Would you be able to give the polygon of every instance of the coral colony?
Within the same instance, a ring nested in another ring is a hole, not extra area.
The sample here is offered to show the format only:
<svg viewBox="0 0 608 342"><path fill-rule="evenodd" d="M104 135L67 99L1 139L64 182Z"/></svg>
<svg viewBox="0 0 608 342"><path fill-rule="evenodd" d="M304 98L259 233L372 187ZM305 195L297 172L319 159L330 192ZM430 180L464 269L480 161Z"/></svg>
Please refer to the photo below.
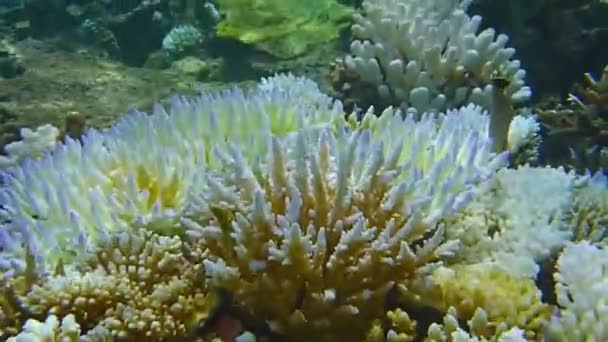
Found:
<svg viewBox="0 0 608 342"><path fill-rule="evenodd" d="M601 174L579 176L561 169L514 163L515 155L529 161L537 155L538 124L532 115L517 115L504 128L507 149L495 151L492 123L497 122L491 77L496 72L511 82L500 90L517 104L530 94L506 37L487 30L477 34L480 18L465 15L466 1L365 0L363 16L356 18L353 52L344 62L395 106L358 115L345 113L340 102L323 94L312 80L286 74L263 79L255 89L204 93L194 99L175 97L168 111L158 105L151 114L133 111L108 130L92 130L79 141L69 139L40 156L25 158L5 171L0 196L0 261L2 291L0 295L0 337L9 341L201 341L205 340L368 341L603 341L608 339L606 306L608 282L604 226L608 214L606 180ZM227 312L241 322L235 337L209 326ZM547 288L539 280L547 263L554 263L554 284ZM48 145L35 138L32 151ZM556 293L552 302L544 298L545 291ZM464 76L477 80L466 84Z"/></svg>

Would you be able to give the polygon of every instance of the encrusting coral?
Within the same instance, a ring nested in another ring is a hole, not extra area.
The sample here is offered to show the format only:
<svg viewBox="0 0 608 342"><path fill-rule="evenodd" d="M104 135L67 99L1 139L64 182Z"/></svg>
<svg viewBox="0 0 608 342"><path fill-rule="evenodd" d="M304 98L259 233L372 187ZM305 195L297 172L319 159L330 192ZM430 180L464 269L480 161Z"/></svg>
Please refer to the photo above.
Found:
<svg viewBox="0 0 608 342"><path fill-rule="evenodd" d="M406 114L393 108L370 109L359 118L345 113L340 103L322 94L312 81L288 74L265 79L254 90L205 93L195 99L175 98L168 113L158 106L151 115L133 111L108 131L91 131L79 141L68 139L42 158L28 160L4 171L0 199L0 267L2 271L0 299L0 338L18 341L62 340L101 341L198 341L215 336L231 341L244 330L252 329L239 340L270 336L292 340L412 341L521 341L551 337L569 342L583 336L604 338L608 319L602 310L606 299L603 249L605 178L578 175L556 168L519 167L507 170L509 152L493 151L488 113L472 104L440 113ZM540 265L555 256L564 248L556 266L557 303L545 302L537 283ZM207 327L223 309L238 320L227 334ZM431 322L417 310L417 305L438 313ZM583 287L598 284L587 294ZM586 267L577 270L579 258Z"/></svg>

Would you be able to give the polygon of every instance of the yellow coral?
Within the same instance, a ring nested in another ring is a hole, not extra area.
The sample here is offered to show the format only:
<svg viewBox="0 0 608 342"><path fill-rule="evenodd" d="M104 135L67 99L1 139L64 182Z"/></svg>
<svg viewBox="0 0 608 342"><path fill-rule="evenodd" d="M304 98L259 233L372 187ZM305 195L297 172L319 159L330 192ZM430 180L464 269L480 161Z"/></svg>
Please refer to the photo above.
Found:
<svg viewBox="0 0 608 342"><path fill-rule="evenodd" d="M416 322L412 320L406 312L398 308L399 309L388 311L386 314L386 323L381 320L376 320L366 337L365 342L410 342L415 340L416 336Z"/></svg>
<svg viewBox="0 0 608 342"><path fill-rule="evenodd" d="M206 292L201 266L202 255L195 250L185 254L186 247L179 238L159 236L144 229L132 232L119 233L101 242L97 249L80 269L42 279L27 293L21 296L21 303L30 315L41 317L52 315L63 317L73 315L85 334L102 338L116 338L120 340L133 340L160 341L187 335L193 332L218 304L217 296Z"/></svg>
<svg viewBox="0 0 608 342"><path fill-rule="evenodd" d="M497 336L513 327L518 327L525 330L527 337L532 338L542 331L550 316L550 307L546 304L541 302L541 294L533 280L526 278L515 278L494 265L488 264L478 264L466 265L462 264L450 267L441 267L435 270L430 279L435 287L429 287L427 282L422 287L420 297L436 308L446 312L451 307L456 309L459 319L469 320L478 315L477 311L481 309L488 322L482 331L478 331L478 336L484 336L490 338Z"/></svg>

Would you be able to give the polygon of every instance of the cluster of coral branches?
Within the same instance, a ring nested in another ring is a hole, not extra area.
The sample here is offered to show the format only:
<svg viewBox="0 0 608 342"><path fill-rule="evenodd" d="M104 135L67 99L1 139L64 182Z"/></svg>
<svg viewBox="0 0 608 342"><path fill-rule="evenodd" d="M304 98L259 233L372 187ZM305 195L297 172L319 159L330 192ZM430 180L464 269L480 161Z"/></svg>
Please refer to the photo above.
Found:
<svg viewBox="0 0 608 342"><path fill-rule="evenodd" d="M525 165L538 154L538 125L532 115L514 116L514 110L497 111L496 100L516 103L530 97L519 62L509 60L515 51L505 47L506 37L487 30L477 35L480 19L464 13L468 1L367 0L354 28L357 37L343 65L390 107L352 114L345 111L341 102L328 97L309 79L284 74L264 79L253 89L204 93L194 98L174 97L168 111L158 104L151 114L133 111L107 130L92 130L76 141L68 137L41 156L23 159L4 171L0 194L0 339L11 341L248 341L253 339L299 341L600 341L608 339L606 220L608 216L607 178L600 173L579 175L556 168ZM499 115L507 115L502 128L506 145L497 145L493 121ZM513 160L523 150L526 158L520 163ZM34 136L32 145L46 145Z"/></svg>

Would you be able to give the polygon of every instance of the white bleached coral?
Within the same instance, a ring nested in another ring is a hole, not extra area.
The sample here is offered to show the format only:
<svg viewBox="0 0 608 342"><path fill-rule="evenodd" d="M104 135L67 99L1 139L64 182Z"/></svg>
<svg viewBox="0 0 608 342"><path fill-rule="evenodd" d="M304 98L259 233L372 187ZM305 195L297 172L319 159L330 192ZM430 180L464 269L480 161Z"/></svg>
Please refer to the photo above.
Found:
<svg viewBox="0 0 608 342"><path fill-rule="evenodd" d="M0 192L0 216L3 222L0 226L0 269L24 270L27 249L35 258L39 271L53 270L60 260L66 262L79 257L101 234L145 225L152 230L155 226L171 230L164 233L179 233L171 223L187 205L188 193L197 189L201 178L196 174L205 167L213 167L215 162L209 153L213 145L221 146L230 141L247 145L248 157L253 158L264 151L267 134L282 136L304 127L329 127L342 118L343 112L339 102L334 102L309 85L299 86L303 79L294 79L295 84L287 92L280 87L260 88L247 92L234 88L220 93L205 93L194 99L174 98L169 112L157 105L151 115L139 112L130 113L109 130L103 132L93 131L82 138L83 142L69 140L41 159L28 162L3 174L4 185ZM314 104L304 101L312 98L318 99Z"/></svg>
<svg viewBox="0 0 608 342"><path fill-rule="evenodd" d="M404 119L397 113L386 112L379 118L363 119L363 128L334 130L326 129L299 132L296 136L269 139L268 152L259 165L248 163L240 146L217 150L218 159L223 162L219 172L209 172L205 178L206 184L184 222L190 229L191 236L201 239L201 244L209 249L205 267L211 284L230 290L237 304L256 318L270 320L272 328L289 336L297 336L304 328L309 335L327 339L347 327L352 336L359 337L368 328L365 317L377 315L389 290L433 269L435 260L455 252L457 241L445 240L441 219L452 214L468 202L471 188L491 175L506 162L505 157L488 154L489 142L472 129L467 121L458 120L460 111L444 115L426 115L418 122L410 116ZM260 293L273 293L275 298L270 302Z"/></svg>
<svg viewBox="0 0 608 342"><path fill-rule="evenodd" d="M504 169L498 172L495 177L479 188L472 202L448 224L447 236L460 240L462 248L458 255L460 261L471 262L490 261L496 263L515 276L525 276L535 278L539 268L538 263L562 246L572 235L568 219L572 206L574 189L578 181L574 175L566 173L563 169L545 168L534 168L526 165L517 169Z"/></svg>
<svg viewBox="0 0 608 342"><path fill-rule="evenodd" d="M523 165L536 162L539 155L539 149L541 141L540 132L540 124L535 116L528 113L525 115L516 115L510 122L507 138L507 147L511 155L511 161L512 165Z"/></svg>
<svg viewBox="0 0 608 342"><path fill-rule="evenodd" d="M499 76L511 80L506 92L514 102L522 102L530 98L531 92L524 82L525 73L518 60L511 60L516 50L506 47L508 37L503 34L496 35L494 30L489 28L477 33L481 23L481 16L468 16L465 11L471 1L439 0L365 0L363 4L364 14L356 17L352 29L355 40L351 44L351 55L345 58L345 66L359 75L361 81L374 87L382 100L386 103L400 106L405 109L414 109L421 113L425 111L440 111L472 102L491 109L492 78Z"/></svg>
<svg viewBox="0 0 608 342"><path fill-rule="evenodd" d="M368 110L360 121L345 115L340 104L320 93L312 81L290 75L276 75L249 91L231 90L190 99L175 97L169 112L158 106L151 115L134 111L106 132L92 131L79 142L70 139L40 159L26 161L6 171L0 194L0 267L9 273L0 276L0 338L33 336L35 329L51 339L63 333L58 322L72 314L80 327L83 341L117 338L140 340L183 340L220 334L222 315L206 319L228 303L237 325L266 328L288 340L373 340L504 341L561 336L573 341L586 336L604 340L604 305L603 202L607 192L603 176L579 177L559 169L525 167L504 170L510 152L492 153L487 116L481 106L469 105L441 113L405 114L388 107L379 116ZM570 238L593 240L568 246L558 262L558 306L543 303L535 277L541 261L553 257ZM446 314L444 321L427 329L419 309ZM559 311L542 337L550 308ZM215 290L226 290L227 297L215 296ZM531 136L514 133L516 142ZM585 286L598 287L576 296ZM457 324L468 319L469 330ZM579 261L582 270L570 271Z"/></svg>
<svg viewBox="0 0 608 342"><path fill-rule="evenodd" d="M55 147L60 134L60 130L51 124L46 124L36 128L35 130L28 128L22 128L20 131L21 140L10 143L4 147L7 155L5 156L0 156L0 167L7 167L12 166L22 161L27 158L39 158L47 151Z"/></svg>
<svg viewBox="0 0 608 342"><path fill-rule="evenodd" d="M300 101L307 104L324 108L330 106L333 101L330 97L322 92L316 82L311 79L301 76L297 76L291 73L285 74L276 74L271 77L262 78L258 86L258 88L266 92L279 91L299 97Z"/></svg>
<svg viewBox="0 0 608 342"><path fill-rule="evenodd" d="M25 324L21 333L14 337L8 338L6 342L75 342L79 341L80 331L80 327L76 321L75 316L71 314L60 320L54 315L49 315L43 323L34 319L29 319Z"/></svg>
<svg viewBox="0 0 608 342"><path fill-rule="evenodd" d="M607 272L608 266L608 250L604 247L595 246L586 241L576 243L569 243L562 253L557 262L557 270L555 277L557 283L555 287L558 305L562 308L554 317L547 330L547 337L552 341L564 342L568 341L604 341L608 339L608 276Z"/></svg>

